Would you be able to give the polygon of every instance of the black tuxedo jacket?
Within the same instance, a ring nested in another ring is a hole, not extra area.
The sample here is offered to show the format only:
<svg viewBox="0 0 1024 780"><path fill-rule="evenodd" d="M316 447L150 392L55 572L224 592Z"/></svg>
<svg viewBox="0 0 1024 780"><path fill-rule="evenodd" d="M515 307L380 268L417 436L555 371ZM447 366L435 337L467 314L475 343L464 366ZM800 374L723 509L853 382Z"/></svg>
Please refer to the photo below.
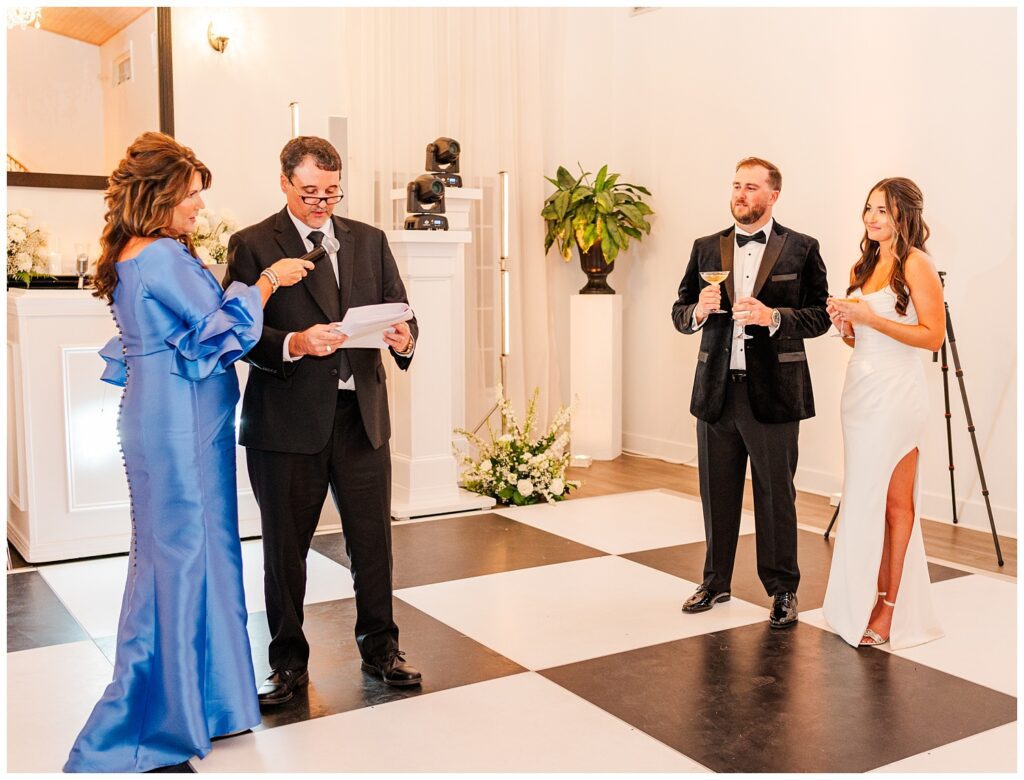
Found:
<svg viewBox="0 0 1024 780"><path fill-rule="evenodd" d="M252 366L244 394L239 440L245 447L300 454L313 454L324 449L333 430L339 378L340 349L326 356L306 355L293 363L283 360L283 343L287 333L302 331L314 324L340 321L351 306L407 301L406 292L383 231L364 223L333 216L334 233L339 242L340 289L329 257L320 260L304 279L294 286L279 288L265 305L262 338L244 359ZM235 281L254 285L262 271L281 258L304 256L306 248L286 209L232 235L228 249L228 269L223 285ZM389 440L390 426L384 368L379 349L350 349L346 351L355 380L356 394L365 431L375 449ZM400 369L407 369L413 356L403 357L391 350ZM415 318L408 323L414 338L419 334Z"/></svg>
<svg viewBox="0 0 1024 780"><path fill-rule="evenodd" d="M826 309L827 287L826 271L816 240L774 222L751 294L765 305L781 312L781 326L772 337L767 326L747 326L747 333L754 338L746 342L745 353L749 399L754 417L762 423L779 423L796 421L814 416L813 396L803 339L822 335L831 325ZM692 414L708 422L716 422L722 413L735 332L733 321L730 315L709 315L699 329L702 335L690 408ZM702 270L733 270L734 226L726 230L696 240L671 313L676 329L685 334L693 334L692 319L700 290L707 284L698 276ZM729 313L736 298L732 272L722 286L722 308Z"/></svg>

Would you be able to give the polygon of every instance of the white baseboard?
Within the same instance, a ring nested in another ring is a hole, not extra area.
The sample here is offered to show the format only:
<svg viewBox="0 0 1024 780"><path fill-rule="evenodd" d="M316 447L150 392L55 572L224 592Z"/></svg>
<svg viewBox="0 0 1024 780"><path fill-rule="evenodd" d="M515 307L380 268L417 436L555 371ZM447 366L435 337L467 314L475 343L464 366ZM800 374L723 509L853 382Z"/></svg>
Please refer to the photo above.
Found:
<svg viewBox="0 0 1024 780"><path fill-rule="evenodd" d="M696 446L658 438L628 433L623 433L623 449L637 454L696 466ZM829 497L842 490L842 476L805 466L798 466L794 481L798 490ZM983 497L968 500L958 499L958 525L968 528L989 532L988 516ZM923 491L921 495L921 513L924 518L952 524L950 496L946 494ZM1000 535L1017 539L1017 518L1015 508L995 505L991 508L997 531Z"/></svg>

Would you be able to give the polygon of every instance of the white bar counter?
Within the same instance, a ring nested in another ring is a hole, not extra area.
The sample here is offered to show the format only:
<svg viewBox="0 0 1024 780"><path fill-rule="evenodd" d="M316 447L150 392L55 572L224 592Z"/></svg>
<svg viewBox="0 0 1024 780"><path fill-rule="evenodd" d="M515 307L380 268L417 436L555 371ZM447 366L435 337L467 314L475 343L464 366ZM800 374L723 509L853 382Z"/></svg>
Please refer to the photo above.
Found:
<svg viewBox="0 0 1024 780"><path fill-rule="evenodd" d="M117 332L107 305L87 290L10 289L7 296L8 476L8 538L27 561L33 563L126 552L130 541L128 491L116 431L121 389L98 380L105 366L97 351ZM238 449L238 476L240 527L242 537L260 534L259 514L247 477L243 447ZM240 363L239 380L244 383L248 367Z"/></svg>

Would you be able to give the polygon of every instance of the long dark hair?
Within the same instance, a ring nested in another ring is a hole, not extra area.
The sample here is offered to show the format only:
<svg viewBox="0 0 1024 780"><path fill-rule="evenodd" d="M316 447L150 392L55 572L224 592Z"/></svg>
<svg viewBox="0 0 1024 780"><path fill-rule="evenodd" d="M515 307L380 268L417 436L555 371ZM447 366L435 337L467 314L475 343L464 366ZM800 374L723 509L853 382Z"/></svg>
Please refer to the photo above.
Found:
<svg viewBox="0 0 1024 780"><path fill-rule="evenodd" d="M893 227L893 233L890 246L895 258L888 283L897 294L896 312L904 317L911 296L905 277L905 264L912 248L925 252L925 244L931 233L923 218L923 195L919 187L909 179L900 177L882 179L870 189L868 199L876 191L883 192L888 217ZM847 296L855 289L867 283L879 261L880 247L878 242L870 240L866 230L860 244L861 256L853 269L853 279L847 291Z"/></svg>
<svg viewBox="0 0 1024 780"><path fill-rule="evenodd" d="M137 138L128 148L124 157L109 178L105 198L107 209L104 229L100 240L101 250L94 279L95 295L111 302L118 280L115 265L128 242L134 237L171 237L185 245L191 254L196 255L190 235L172 235L169 231L173 209L188 196L194 173L200 172L203 189L208 188L213 180L210 172L191 150L163 133L147 132Z"/></svg>

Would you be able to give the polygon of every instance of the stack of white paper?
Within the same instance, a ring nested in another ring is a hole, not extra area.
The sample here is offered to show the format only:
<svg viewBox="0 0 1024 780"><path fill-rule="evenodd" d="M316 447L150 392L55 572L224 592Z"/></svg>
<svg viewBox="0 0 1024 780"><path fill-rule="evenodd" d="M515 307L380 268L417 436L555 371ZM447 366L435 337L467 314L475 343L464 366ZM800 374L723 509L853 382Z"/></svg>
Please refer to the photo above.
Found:
<svg viewBox="0 0 1024 780"><path fill-rule="evenodd" d="M348 336L347 340L342 344L342 348L356 348L383 349L388 347L383 337L387 333L393 333L394 329L390 326L396 323L410 320L415 315L407 303L386 303L349 308L341 323L333 323L333 329Z"/></svg>

